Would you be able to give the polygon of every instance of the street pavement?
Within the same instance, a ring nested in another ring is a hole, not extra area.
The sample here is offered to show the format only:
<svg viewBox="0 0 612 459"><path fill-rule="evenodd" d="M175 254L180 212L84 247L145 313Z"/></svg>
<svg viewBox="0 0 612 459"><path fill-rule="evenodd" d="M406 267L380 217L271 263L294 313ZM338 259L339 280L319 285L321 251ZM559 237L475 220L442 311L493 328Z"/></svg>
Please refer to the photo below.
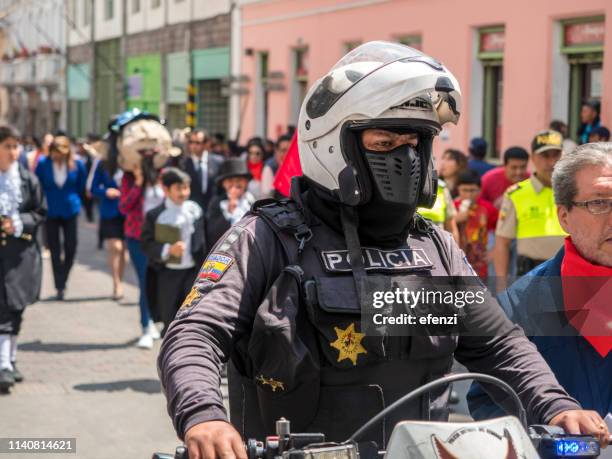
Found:
<svg viewBox="0 0 612 459"><path fill-rule="evenodd" d="M135 348L140 331L136 281L131 263L126 266L125 298L119 302L112 301L112 280L107 271L105 251L96 249L97 230L94 225L81 222L79 226L79 244L76 262L69 279L65 301L57 302L49 300L55 293L49 259L45 259L41 301L27 308L19 341L17 359L20 370L24 373L25 381L15 386L10 395L0 395L0 437L67 437L76 438L76 454L0 454L0 458L67 458L116 459L149 458L154 451L172 452L179 443L166 410L157 374L156 363L160 342L151 351Z"/></svg>

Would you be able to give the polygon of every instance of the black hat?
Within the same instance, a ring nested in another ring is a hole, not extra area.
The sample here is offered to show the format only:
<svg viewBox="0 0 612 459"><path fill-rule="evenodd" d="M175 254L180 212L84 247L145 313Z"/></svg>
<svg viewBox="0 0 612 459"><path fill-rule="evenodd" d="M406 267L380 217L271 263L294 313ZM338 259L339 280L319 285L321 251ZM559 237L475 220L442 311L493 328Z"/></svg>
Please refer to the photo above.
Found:
<svg viewBox="0 0 612 459"><path fill-rule="evenodd" d="M247 165L245 161L239 158L231 158L226 160L221 164L218 175L216 179L216 184L221 184L223 180L227 178L240 177L244 177L250 180L252 176L249 171Z"/></svg>

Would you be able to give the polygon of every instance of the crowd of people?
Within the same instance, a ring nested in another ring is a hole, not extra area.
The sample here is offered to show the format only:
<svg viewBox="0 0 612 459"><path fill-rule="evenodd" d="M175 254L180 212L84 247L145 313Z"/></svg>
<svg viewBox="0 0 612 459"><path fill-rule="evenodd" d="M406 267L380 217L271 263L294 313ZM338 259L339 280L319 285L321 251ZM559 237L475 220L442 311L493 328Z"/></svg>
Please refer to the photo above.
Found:
<svg viewBox="0 0 612 459"><path fill-rule="evenodd" d="M553 168L564 152L568 153L576 148L577 143L569 138L567 124L554 119L547 129L536 133L530 146L530 152L520 146L511 146L502 153L502 164L498 166L485 160L489 146L486 140L480 137L471 139L468 148L468 155L457 149L448 149L442 153L439 168L439 198L432 209L420 209L419 212L453 234L477 274L484 280L490 279L495 289L500 291L507 287L509 279L523 275L554 255L562 245L566 234L558 224L551 185ZM599 122L599 105L592 101L585 101L581 113L581 124L577 134L580 143L609 142L611 132Z"/></svg>
<svg viewBox="0 0 612 459"><path fill-rule="evenodd" d="M138 278L141 334L136 346L151 349L155 340L161 338L190 289L207 254L221 236L244 216L257 199L281 196L274 186L274 179L289 150L294 133L292 127L275 141L253 137L243 147L200 129L173 131L173 143L182 153L170 159L159 175L153 179L140 170L125 172L114 162L99 153L100 137L92 134L83 139L75 139L63 132L44 135L42 142L33 136L21 136L8 126L0 128L0 196L20 195L13 200L20 205L2 203L2 245L12 235L19 238L21 246L10 249L29 253L22 265L5 268L0 299L7 298L0 309L0 368L6 376L12 370L14 381L22 379L16 365L16 339L24 306L38 299L41 270L37 263L36 240L40 239L43 257L50 256L57 301L65 299L68 281L78 248L78 216L83 213L88 222L98 221L98 245L105 248L112 281L112 300L123 299L122 279L129 256ZM554 209L551 187L551 171L563 152L576 146L567 134L567 125L553 120L549 130L540 132L534 137L530 152L517 145L503 151L501 166L487 162L488 143L482 138L471 139L467 154L454 148L441 153L438 168L439 179L436 204L430 209L420 209L420 213L451 233L477 274L484 279L496 277L498 290L506 287L505 277L523 274L552 256L562 246L565 232L549 222ZM600 124L597 105L589 101L584 104L578 137L581 142L609 141L609 130ZM35 289L25 285L21 270L33 272ZM12 183L28 183L22 196ZM525 218L525 211L537 214ZM532 218L526 223L518 220Z"/></svg>
<svg viewBox="0 0 612 459"><path fill-rule="evenodd" d="M17 336L20 329L23 308L39 298L42 271L41 258L50 258L57 301L64 300L70 274L78 248L78 219L81 213L88 223L97 222L98 247L106 250L112 282L111 298L117 302L123 298L123 278L128 256L136 272L140 290L139 301L141 334L136 346L148 349L161 337L189 290L207 252L231 225L239 221L257 199L275 196L274 175L283 161L292 139L291 132L274 141L252 137L244 148L229 145L221 136L212 136L202 129L175 131L174 144L182 153L172 158L155 178L147 177L141 169L126 173L99 148L104 141L93 133L82 139L75 139L63 132L45 134L41 143L35 136L22 136L9 126L0 127L0 213L2 217L2 281L0 285L0 385L21 381L22 377L16 365ZM10 263L11 257L20 257L21 263Z"/></svg>

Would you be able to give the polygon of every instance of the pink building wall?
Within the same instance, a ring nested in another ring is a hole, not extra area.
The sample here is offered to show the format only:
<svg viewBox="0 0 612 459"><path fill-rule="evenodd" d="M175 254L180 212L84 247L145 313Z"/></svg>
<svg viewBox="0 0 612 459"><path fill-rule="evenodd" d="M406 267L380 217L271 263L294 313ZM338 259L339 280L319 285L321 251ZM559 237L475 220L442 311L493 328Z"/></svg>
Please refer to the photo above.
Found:
<svg viewBox="0 0 612 459"><path fill-rule="evenodd" d="M528 146L536 130L546 128L551 119L553 59L553 27L558 20L598 15L606 16L603 71L602 122L609 125L612 120L612 0L520 0L508 1L474 0L453 1L449 0L272 0L247 4L242 7L242 48L255 50L253 57L243 55L241 73L250 76L250 92L242 125L242 141L255 134L255 105L256 57L258 51L269 51L269 71L283 71L286 91L269 93L268 136L275 138L278 129L287 125L291 115L291 81L292 49L300 45L308 46L309 87L344 54L344 43L352 41L391 40L400 35L419 34L422 39L422 50L439 60L451 70L460 82L463 96L463 114L458 126L448 127L448 140L439 140L437 149L452 147L466 150L470 135L470 90L478 27L505 25L504 78L502 120L502 150L511 145Z"/></svg>

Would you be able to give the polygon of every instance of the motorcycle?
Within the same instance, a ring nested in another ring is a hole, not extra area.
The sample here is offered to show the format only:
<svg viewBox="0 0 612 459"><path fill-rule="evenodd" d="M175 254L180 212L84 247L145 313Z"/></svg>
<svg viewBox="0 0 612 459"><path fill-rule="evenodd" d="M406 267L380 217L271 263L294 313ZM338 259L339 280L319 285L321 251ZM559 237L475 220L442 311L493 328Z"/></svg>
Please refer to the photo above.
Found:
<svg viewBox="0 0 612 459"><path fill-rule="evenodd" d="M547 425L527 425L525 410L516 392L506 383L492 376L475 373L464 373L445 376L422 386L405 395L373 417L345 441L341 443L326 442L323 433L292 433L290 427L290 421L282 418L276 422L276 435L267 437L264 441L249 439L245 444L248 459L403 459L407 458L430 459L520 459L597 458L601 453L599 441L594 436L566 434L561 428ZM471 379L495 385L505 391L515 403L517 416L509 416L478 422L450 422L404 421L397 424L392 433L386 451L380 451L374 442L359 442L359 438L370 428L404 403L422 395L439 386L466 379ZM151 459L188 459L187 447L179 446L174 455L155 453Z"/></svg>

